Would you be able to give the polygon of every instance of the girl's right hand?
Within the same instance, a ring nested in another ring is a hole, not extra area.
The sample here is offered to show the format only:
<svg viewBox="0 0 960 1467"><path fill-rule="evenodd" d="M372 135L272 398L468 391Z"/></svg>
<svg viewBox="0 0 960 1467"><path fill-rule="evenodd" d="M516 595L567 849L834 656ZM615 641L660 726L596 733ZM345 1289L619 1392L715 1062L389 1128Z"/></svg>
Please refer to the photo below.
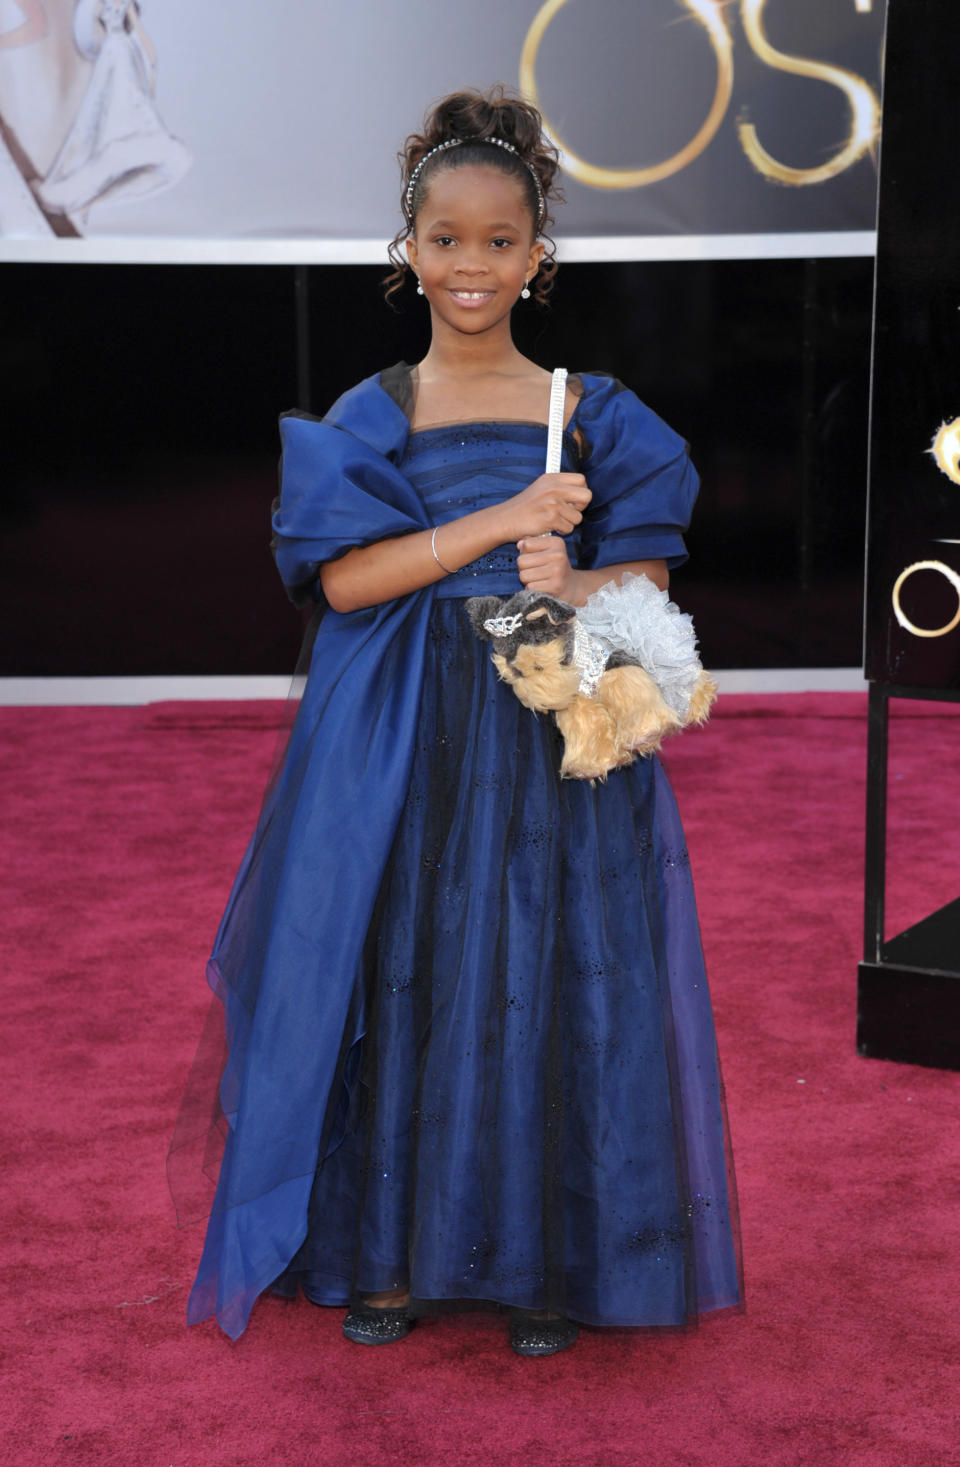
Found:
<svg viewBox="0 0 960 1467"><path fill-rule="evenodd" d="M521 492L503 503L502 508L506 532L504 541L552 533L566 535L581 522L583 513L592 497L583 474L561 472L541 475Z"/></svg>

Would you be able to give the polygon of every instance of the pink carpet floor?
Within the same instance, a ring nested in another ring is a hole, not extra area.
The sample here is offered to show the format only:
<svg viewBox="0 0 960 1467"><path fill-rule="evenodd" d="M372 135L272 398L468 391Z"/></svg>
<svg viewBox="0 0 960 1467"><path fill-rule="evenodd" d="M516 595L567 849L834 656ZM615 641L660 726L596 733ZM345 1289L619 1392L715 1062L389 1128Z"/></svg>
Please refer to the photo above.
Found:
<svg viewBox="0 0 960 1467"><path fill-rule="evenodd" d="M262 1299L244 1336L233 1345L211 1323L186 1330L183 1310L202 1240L199 1228L177 1232L163 1177L166 1146L206 1007L203 962L255 814L276 741L275 704L156 704L144 708L0 709L4 813L5 955L0 974L5 1040L0 1057L3 1237L1 1333L5 1383L0 1412L0 1461L25 1467L72 1462L129 1467L373 1467L382 1463L575 1467L821 1467L943 1467L960 1463L960 1128L960 1075L860 1058L854 1048L856 969L860 945L865 703L860 695L725 697L710 727L675 740L667 759L685 817L699 898L739 1180L748 1312L710 1320L689 1336L584 1332L574 1350L545 1361L518 1360L506 1347L503 1321L476 1315L425 1322L402 1346L366 1351L342 1339L338 1312ZM891 933L956 896L960 887L960 720L951 706L898 705L891 751Z"/></svg>

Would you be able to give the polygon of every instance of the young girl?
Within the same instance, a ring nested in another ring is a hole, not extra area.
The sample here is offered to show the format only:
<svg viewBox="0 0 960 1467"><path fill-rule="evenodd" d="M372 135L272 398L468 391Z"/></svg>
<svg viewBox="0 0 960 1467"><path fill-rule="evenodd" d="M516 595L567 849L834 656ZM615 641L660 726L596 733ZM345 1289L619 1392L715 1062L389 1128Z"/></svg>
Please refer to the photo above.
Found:
<svg viewBox="0 0 960 1467"><path fill-rule="evenodd" d="M545 297L556 267L544 248L557 163L534 108L497 91L446 97L403 151L404 247L391 288L411 269L432 319L431 347L416 368L400 363L348 391L322 420L286 415L282 490L273 518L277 566L294 600L321 604L308 677L291 737L221 923L208 976L226 1008L229 1057L220 1085L226 1145L188 1320L216 1317L235 1338L263 1291L348 1307L343 1333L365 1345L401 1340L423 1313L486 1304L510 1309L510 1341L518 1354L550 1354L573 1343L580 1324L675 1328L742 1301L732 1176L710 1006L684 839L667 778L655 755L613 772L605 782L560 780L561 740L552 718L536 718L498 677L463 608L467 597L535 588L575 604L630 571L663 586L685 555L682 539L698 484L683 442L617 380L587 373L568 380L561 473L543 473L551 376L513 346L510 314L534 292Z"/></svg>

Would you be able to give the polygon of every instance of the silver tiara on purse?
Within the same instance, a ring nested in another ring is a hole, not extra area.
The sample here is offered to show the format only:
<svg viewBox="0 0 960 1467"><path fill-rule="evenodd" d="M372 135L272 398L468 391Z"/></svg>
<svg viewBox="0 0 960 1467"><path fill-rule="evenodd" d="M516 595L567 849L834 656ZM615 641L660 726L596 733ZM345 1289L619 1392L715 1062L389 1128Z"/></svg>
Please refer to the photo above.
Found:
<svg viewBox="0 0 960 1467"><path fill-rule="evenodd" d="M502 638L509 636L521 626L523 619L522 614L506 616L500 615L486 619L483 624L485 629L495 637Z"/></svg>

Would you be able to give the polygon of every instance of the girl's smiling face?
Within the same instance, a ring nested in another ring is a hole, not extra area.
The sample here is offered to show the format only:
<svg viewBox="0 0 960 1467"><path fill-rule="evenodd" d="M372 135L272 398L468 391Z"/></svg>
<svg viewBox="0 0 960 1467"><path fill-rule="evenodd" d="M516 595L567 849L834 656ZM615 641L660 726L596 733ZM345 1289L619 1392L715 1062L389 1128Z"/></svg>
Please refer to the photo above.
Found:
<svg viewBox="0 0 960 1467"><path fill-rule="evenodd" d="M474 334L487 331L507 318L526 281L536 274L545 246L535 240L533 220L521 181L494 166L471 164L439 171L431 182L416 219L414 235L407 240L408 256L433 312L435 325L438 319L457 331Z"/></svg>

